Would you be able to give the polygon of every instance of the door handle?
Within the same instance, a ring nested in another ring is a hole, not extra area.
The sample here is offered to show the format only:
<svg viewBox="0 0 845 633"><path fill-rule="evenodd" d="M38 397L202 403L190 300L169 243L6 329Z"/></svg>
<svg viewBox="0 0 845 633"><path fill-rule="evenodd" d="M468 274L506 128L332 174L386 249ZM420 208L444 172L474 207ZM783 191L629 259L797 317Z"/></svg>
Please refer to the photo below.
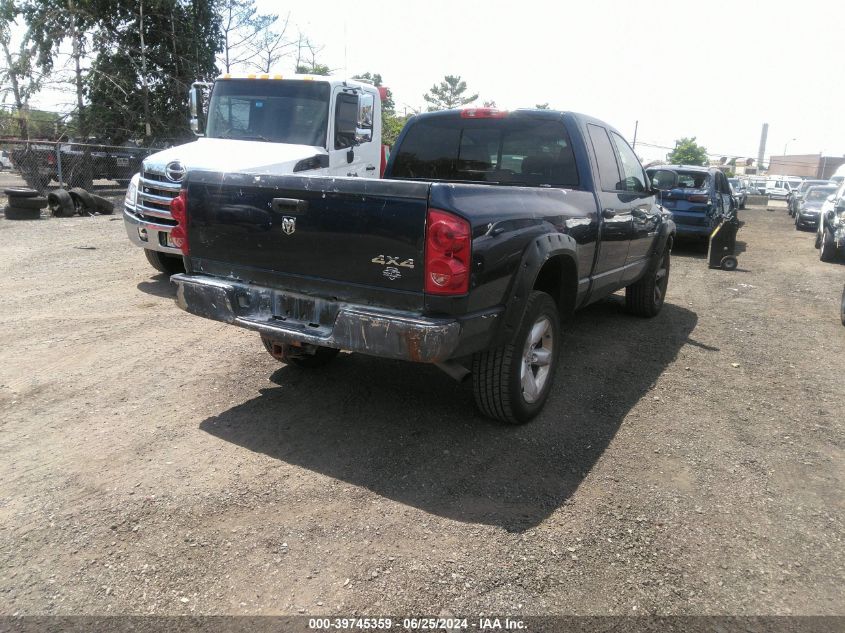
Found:
<svg viewBox="0 0 845 633"><path fill-rule="evenodd" d="M291 213L304 212L308 210L308 201L306 200L290 198L274 198L272 201L272 207L275 211Z"/></svg>
<svg viewBox="0 0 845 633"><path fill-rule="evenodd" d="M606 208L602 210L602 217L606 219L610 219L616 216L616 210L608 208Z"/></svg>
<svg viewBox="0 0 845 633"><path fill-rule="evenodd" d="M364 169L367 171L373 171L377 168L373 165L369 165Z"/></svg>

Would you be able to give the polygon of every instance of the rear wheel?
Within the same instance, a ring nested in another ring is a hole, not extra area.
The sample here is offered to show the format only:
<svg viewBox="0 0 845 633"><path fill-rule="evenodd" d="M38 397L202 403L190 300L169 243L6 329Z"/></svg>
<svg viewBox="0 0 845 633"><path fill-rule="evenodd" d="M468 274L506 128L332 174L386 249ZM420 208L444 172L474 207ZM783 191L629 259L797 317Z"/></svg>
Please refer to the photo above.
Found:
<svg viewBox="0 0 845 633"><path fill-rule="evenodd" d="M671 263L671 246L668 242L642 278L626 288L626 307L633 314L645 317L653 317L659 313L664 303L667 290Z"/></svg>
<svg viewBox="0 0 845 633"><path fill-rule="evenodd" d="M318 368L327 364L337 356L340 350L333 348L311 345L297 346L272 340L262 335L261 340L266 350L276 359L286 364L308 369Z"/></svg>
<svg viewBox="0 0 845 633"><path fill-rule="evenodd" d="M555 301L546 292L533 291L529 297L522 322L513 338L501 348L477 353L473 356L472 367L474 397L477 405L484 415L512 424L521 424L529 421L541 411L549 395L554 378L561 344L560 317Z"/></svg>
<svg viewBox="0 0 845 633"><path fill-rule="evenodd" d="M833 262L836 258L836 248L832 234L827 230L825 230L821 239L819 254L820 260L824 262Z"/></svg>
<svg viewBox="0 0 845 633"><path fill-rule="evenodd" d="M178 256L171 255L148 249L144 249L144 253L149 263L158 271L168 275L184 272L184 264L182 258Z"/></svg>

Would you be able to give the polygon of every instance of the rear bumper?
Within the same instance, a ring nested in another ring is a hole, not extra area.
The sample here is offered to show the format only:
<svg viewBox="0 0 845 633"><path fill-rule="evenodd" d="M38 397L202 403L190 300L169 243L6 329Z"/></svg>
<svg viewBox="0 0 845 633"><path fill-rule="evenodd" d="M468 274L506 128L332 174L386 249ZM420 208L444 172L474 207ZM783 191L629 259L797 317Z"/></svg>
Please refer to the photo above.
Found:
<svg viewBox="0 0 845 633"><path fill-rule="evenodd" d="M148 249L179 256L183 255L180 249L166 246L166 239L173 227L169 225L156 223L140 217L124 206L124 224L130 241L137 246Z"/></svg>
<svg viewBox="0 0 845 633"><path fill-rule="evenodd" d="M254 330L273 340L286 343L303 343L353 351L381 357L429 363L441 362L455 357L464 332L477 330L480 323L487 319L494 320L498 313L479 315L468 324L457 319L434 319L415 314L351 304L345 304L234 281L199 275L176 274L170 278L177 287L176 305L192 314ZM293 315L289 317L278 317L282 313Z"/></svg>

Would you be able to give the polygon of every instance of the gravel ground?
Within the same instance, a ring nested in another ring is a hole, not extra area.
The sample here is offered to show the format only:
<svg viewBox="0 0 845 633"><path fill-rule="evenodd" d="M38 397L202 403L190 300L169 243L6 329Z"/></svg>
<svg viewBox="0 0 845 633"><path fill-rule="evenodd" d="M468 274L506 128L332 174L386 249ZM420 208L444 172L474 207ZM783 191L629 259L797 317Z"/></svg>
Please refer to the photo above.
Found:
<svg viewBox="0 0 845 633"><path fill-rule="evenodd" d="M819 263L811 233L796 232L785 212L756 207L744 211L739 272L710 271L695 248L675 249L667 306L655 320L625 316L617 297L582 311L568 327L565 361L544 414L527 426L511 429L478 416L470 392L433 368L345 353L323 370L307 372L275 362L254 334L178 311L167 277L156 275L126 238L120 215L0 223L0 614L462 614L844 614L842 378L845 374L845 331L837 316L845 266Z"/></svg>

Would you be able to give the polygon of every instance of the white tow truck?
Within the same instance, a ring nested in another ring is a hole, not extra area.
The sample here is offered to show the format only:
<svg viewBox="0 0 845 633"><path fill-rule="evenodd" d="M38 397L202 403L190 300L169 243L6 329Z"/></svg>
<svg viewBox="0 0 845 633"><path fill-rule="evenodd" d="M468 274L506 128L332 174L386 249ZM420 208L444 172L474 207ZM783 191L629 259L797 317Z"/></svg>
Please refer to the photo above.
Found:
<svg viewBox="0 0 845 633"><path fill-rule="evenodd" d="M379 178L383 172L385 156L381 143L381 104L386 90L361 81L323 76L263 74L235 75L224 74L212 84L195 82L190 91L191 128L199 139L148 156L143 162L142 171L131 179L124 201L124 221L129 239L144 250L150 264L159 271L170 274L182 270L181 252L171 241L170 232L176 224L170 213L170 202L180 192L182 179L190 168L270 175L290 174Z"/></svg>

